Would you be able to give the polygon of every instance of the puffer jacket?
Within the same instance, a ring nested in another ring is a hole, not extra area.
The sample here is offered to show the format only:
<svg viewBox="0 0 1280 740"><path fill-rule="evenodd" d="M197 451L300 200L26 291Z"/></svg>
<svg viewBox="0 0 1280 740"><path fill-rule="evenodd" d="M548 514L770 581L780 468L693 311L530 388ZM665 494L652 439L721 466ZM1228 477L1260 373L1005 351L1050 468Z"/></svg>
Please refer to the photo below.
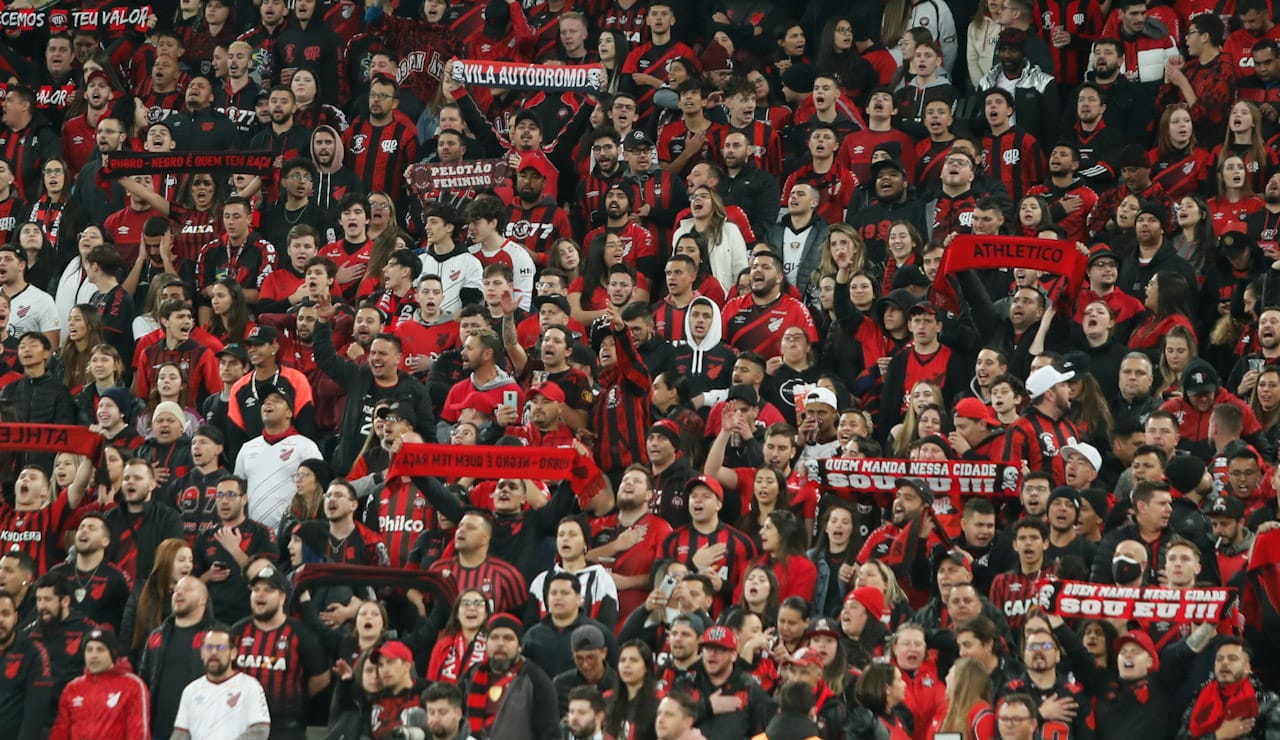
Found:
<svg viewBox="0 0 1280 740"><path fill-rule="evenodd" d="M1051 148L1056 141L1062 114L1059 86L1053 75L1028 61L1024 64L1020 77L1014 81L1014 121L1018 127L1034 136L1043 148ZM980 81L978 89L985 90L998 87L1004 73L1000 65L996 65ZM975 130L986 131L985 118Z"/></svg>
<svg viewBox="0 0 1280 740"><path fill-rule="evenodd" d="M37 377L24 376L0 390L0 407L8 420L27 423L75 424L77 419L75 404L67 388L53 373L46 371L44 375Z"/></svg>

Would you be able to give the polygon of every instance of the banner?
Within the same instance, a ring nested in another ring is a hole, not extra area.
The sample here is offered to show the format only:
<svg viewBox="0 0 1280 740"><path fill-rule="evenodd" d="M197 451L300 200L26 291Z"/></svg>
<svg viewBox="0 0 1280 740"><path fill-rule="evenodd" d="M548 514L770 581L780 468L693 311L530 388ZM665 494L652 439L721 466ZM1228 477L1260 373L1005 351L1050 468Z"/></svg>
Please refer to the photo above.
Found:
<svg viewBox="0 0 1280 740"><path fill-rule="evenodd" d="M119 176L139 174L147 175L220 171L236 174L271 176L275 171L273 165L275 155L269 152L196 152L174 153L122 152L102 155L102 174L112 176Z"/></svg>
<svg viewBox="0 0 1280 740"><path fill-rule="evenodd" d="M1073 302L1083 284L1088 257L1077 248L1075 243L1069 241L1007 236L985 236L966 234L956 236L946 248L934 284L935 302L947 309L954 309L957 305L948 277L962 271L971 270L1013 268L1027 268L1062 276L1066 282L1059 284L1058 293ZM1057 295L1049 297L1055 301Z"/></svg>
<svg viewBox="0 0 1280 740"><path fill-rule="evenodd" d="M922 477L937 495L1003 497L1017 497L1021 481L1021 466L1017 463L999 463L983 461L931 461L878 458L837 458L809 462L810 477L825 491L850 500L857 494L877 494L892 498L896 493L895 479L902 477Z"/></svg>
<svg viewBox="0 0 1280 740"><path fill-rule="evenodd" d="M457 164L414 164L409 167L408 177L414 191L420 197L434 192L456 190L494 190L507 182L509 163L504 159L468 160Z"/></svg>
<svg viewBox="0 0 1280 740"><path fill-rule="evenodd" d="M104 441L101 435L91 431L86 427L70 425L7 423L0 423L0 450L32 452L70 452L95 459Z"/></svg>
<svg viewBox="0 0 1280 740"><path fill-rule="evenodd" d="M479 60L453 60L448 65L449 75L458 83L469 86L523 90L570 91L587 94L595 94L601 89L603 80L603 67L599 64L569 65L547 65Z"/></svg>
<svg viewBox="0 0 1280 740"><path fill-rule="evenodd" d="M466 446L439 444L405 444L392 462L388 477L404 476L469 477L491 479L500 477L539 480L565 480L572 477L578 453L574 448L493 446Z"/></svg>
<svg viewBox="0 0 1280 740"><path fill-rule="evenodd" d="M1145 624L1153 622L1184 623L1215 623L1223 619L1226 608L1232 597L1233 588L1211 587L1184 589L1172 589L1161 587L1129 587L1078 581L1042 580L1037 586L1038 603L1042 610L1066 618L1095 618L1119 620L1135 620Z"/></svg>
<svg viewBox="0 0 1280 740"><path fill-rule="evenodd" d="M93 10L58 8L39 10L28 8L23 9L3 7L0 11L0 29L11 31L30 31L46 29L51 33L59 33L72 30L115 31L131 30L144 33L148 32L152 11L151 6L137 7L120 6Z"/></svg>

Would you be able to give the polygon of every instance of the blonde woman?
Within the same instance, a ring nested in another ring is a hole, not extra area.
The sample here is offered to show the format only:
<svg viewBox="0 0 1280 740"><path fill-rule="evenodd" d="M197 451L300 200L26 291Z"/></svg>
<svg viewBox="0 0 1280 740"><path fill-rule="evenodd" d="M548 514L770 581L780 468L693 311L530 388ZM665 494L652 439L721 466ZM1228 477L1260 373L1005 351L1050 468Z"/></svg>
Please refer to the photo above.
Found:
<svg viewBox="0 0 1280 740"><path fill-rule="evenodd" d="M690 192L690 216L681 221L672 239L673 247L683 235L692 232L700 234L706 239L709 265L712 273L727 293L735 286L738 274L748 267L748 250L744 237L736 225L728 220L723 202L716 190L701 184Z"/></svg>

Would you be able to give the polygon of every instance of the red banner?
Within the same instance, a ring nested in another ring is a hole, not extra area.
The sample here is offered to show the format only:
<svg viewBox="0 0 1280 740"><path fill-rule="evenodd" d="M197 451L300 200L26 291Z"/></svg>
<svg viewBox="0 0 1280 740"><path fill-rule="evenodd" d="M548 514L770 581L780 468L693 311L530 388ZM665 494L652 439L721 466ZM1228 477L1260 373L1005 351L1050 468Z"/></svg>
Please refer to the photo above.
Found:
<svg viewBox="0 0 1280 740"><path fill-rule="evenodd" d="M114 31L133 30L144 33L150 30L149 21L152 16L151 6L137 7L112 7L93 10L58 8L43 10L28 8L11 8L0 6L0 29L15 31L32 31L46 29L51 33L59 33L71 30L99 30Z"/></svg>
<svg viewBox="0 0 1280 740"><path fill-rule="evenodd" d="M1233 589L1222 587L1175 589L1160 587L1129 587L1078 581L1042 580L1037 587L1039 607L1044 611L1066 618L1095 618L1121 620L1135 620L1145 625L1152 622L1183 623L1215 623L1222 620Z"/></svg>
<svg viewBox="0 0 1280 740"><path fill-rule="evenodd" d="M1073 301L1083 285L1087 258L1073 242L1023 237L966 235L957 235L946 248L934 284L935 302L952 311L956 306L948 277L962 271L971 270L1013 268L1027 268L1062 276L1066 282L1058 286L1057 293Z"/></svg>
<svg viewBox="0 0 1280 740"><path fill-rule="evenodd" d="M121 176L139 174L146 175L219 171L235 174L245 174L267 176L273 175L275 155L269 152L192 152L176 153L120 152L102 155L102 174L112 176Z"/></svg>
<svg viewBox="0 0 1280 740"><path fill-rule="evenodd" d="M470 477L487 479L506 478L541 480L565 480L572 477L578 453L574 448L489 446L467 446L436 444L405 444L393 461L388 476L433 476L445 478Z"/></svg>
<svg viewBox="0 0 1280 740"><path fill-rule="evenodd" d="M101 435L91 431L86 427L71 425L0 423L0 450L35 452L70 452L92 458L96 457L104 441Z"/></svg>
<svg viewBox="0 0 1280 740"><path fill-rule="evenodd" d="M448 72L456 82L469 86L524 90L571 91L593 95L601 89L603 81L603 67L599 64L569 65L548 65L480 60L455 60L448 63Z"/></svg>
<svg viewBox="0 0 1280 740"><path fill-rule="evenodd" d="M810 463L810 476L823 490L850 500L856 494L878 494L892 497L896 492L895 479L903 477L921 477L928 483L936 495L1002 497L1017 497L1021 480L1021 465L1014 463L999 463L983 461L916 461L882 458L842 458L838 457Z"/></svg>

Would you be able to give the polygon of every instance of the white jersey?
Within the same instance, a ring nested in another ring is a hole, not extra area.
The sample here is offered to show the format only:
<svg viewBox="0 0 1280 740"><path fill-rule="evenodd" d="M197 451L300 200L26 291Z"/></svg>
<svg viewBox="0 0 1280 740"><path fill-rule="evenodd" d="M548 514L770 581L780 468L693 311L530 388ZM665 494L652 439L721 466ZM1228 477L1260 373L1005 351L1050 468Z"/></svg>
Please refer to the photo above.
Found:
<svg viewBox="0 0 1280 740"><path fill-rule="evenodd" d="M598 614L602 605L612 602L615 611L619 600L616 584L610 572L598 564L592 564L574 574L579 582L584 612L593 618ZM538 602L541 614L546 614L545 595L546 582L550 575L565 570L558 564L549 571L544 571L535 577L530 586L530 593Z"/></svg>
<svg viewBox="0 0 1280 740"><path fill-rule="evenodd" d="M300 434L293 434L273 444L267 442L261 435L244 444L236 458L234 474L248 481L248 516L272 530L276 529L296 490L293 478L303 460L322 458L322 454L313 440Z"/></svg>
<svg viewBox="0 0 1280 740"><path fill-rule="evenodd" d="M441 279L443 290L443 299L439 310L444 314L452 316L462 307L461 290L466 289L482 290L483 267L478 259L467 251L456 251L440 259L428 249L422 252L420 259L422 266L422 275L438 275Z"/></svg>
<svg viewBox="0 0 1280 740"><path fill-rule="evenodd" d="M486 267L492 264L503 264L510 268L513 274L513 296L521 309L529 312L532 308L532 300L534 293L534 278L537 270L536 265L528 250L524 246L506 238L495 252L485 252L480 244L472 244L468 250Z"/></svg>
<svg viewBox="0 0 1280 740"><path fill-rule="evenodd" d="M238 671L230 678L220 683L213 683L204 675L191 683L183 690L173 729L185 729L193 740L234 740L255 725L270 725L270 715L264 690L256 679Z"/></svg>
<svg viewBox="0 0 1280 740"><path fill-rule="evenodd" d="M88 280L81 266L80 260L77 255L71 262L64 271L57 284L55 297L56 315L60 318L69 316L71 310L75 305L88 302L97 291L96 286Z"/></svg>
<svg viewBox="0 0 1280 740"><path fill-rule="evenodd" d="M60 321L54 299L49 294L33 285L28 285L25 289L10 297L10 306L8 330L11 336L20 336L27 332L45 332L60 330Z"/></svg>

